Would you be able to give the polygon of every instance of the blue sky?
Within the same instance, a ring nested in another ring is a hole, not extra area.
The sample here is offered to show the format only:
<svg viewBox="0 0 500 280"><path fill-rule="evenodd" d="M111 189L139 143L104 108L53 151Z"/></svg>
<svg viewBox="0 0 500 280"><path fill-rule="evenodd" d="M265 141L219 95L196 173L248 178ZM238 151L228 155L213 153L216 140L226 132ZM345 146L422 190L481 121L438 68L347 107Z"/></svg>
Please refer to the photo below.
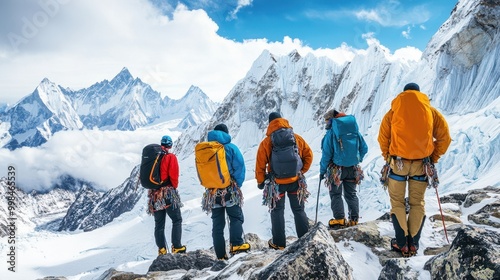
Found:
<svg viewBox="0 0 500 280"><path fill-rule="evenodd" d="M190 9L203 9L219 26L218 34L223 37L240 41L247 39L266 38L271 41L281 41L286 36L300 39L304 44L314 48L335 48L344 43L356 48L364 48L368 47L362 34L372 33L385 46L392 50L408 46L413 46L423 51L427 43L440 26L449 16L457 0L432 0L398 1L392 0L372 1L306 0L242 0L226 1L188 0L178 1L152 0L157 5L163 8L165 13L169 15L169 8L181 3Z"/></svg>
<svg viewBox="0 0 500 280"><path fill-rule="evenodd" d="M366 50L369 44L380 44L397 58L418 60L427 43L449 16L457 0L384 1L266 0L88 0L82 1L56 0L24 1L6 0L0 2L0 103L13 104L34 91L38 84L45 78L59 85L75 90L88 87L105 79L110 80L125 67L136 77L147 83L164 96L180 99L192 85L197 86L215 101L222 101L236 83L246 75L252 64L265 49L278 56L297 50L302 56L311 53L317 56L327 56L341 65Z"/></svg>

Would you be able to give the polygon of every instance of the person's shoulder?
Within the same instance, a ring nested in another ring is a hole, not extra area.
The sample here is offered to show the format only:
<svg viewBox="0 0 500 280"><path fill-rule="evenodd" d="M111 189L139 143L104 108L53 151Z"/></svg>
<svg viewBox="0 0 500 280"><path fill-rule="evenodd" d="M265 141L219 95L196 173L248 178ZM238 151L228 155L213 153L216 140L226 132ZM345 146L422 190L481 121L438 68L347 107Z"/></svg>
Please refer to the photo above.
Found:
<svg viewBox="0 0 500 280"><path fill-rule="evenodd" d="M166 152L166 157L174 158L177 159L177 157L175 153L169 152L167 154Z"/></svg>
<svg viewBox="0 0 500 280"><path fill-rule="evenodd" d="M296 140L296 141L306 143L307 145L307 141L300 135L296 133L294 133Z"/></svg>

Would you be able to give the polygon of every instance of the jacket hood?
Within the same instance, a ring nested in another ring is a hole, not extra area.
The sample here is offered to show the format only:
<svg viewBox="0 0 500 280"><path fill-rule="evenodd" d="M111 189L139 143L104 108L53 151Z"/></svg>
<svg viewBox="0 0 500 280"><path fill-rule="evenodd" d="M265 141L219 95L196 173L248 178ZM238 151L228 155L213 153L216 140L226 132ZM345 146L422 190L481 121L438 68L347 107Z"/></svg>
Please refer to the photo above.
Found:
<svg viewBox="0 0 500 280"><path fill-rule="evenodd" d="M283 118L279 118L272 120L269 124L269 125L267 129L266 135L269 136L275 131L281 128L292 128L287 120Z"/></svg>
<svg viewBox="0 0 500 280"><path fill-rule="evenodd" d="M207 139L209 141L216 141L224 145L230 143L231 141L231 136L225 132L223 131L216 130L212 130L208 132Z"/></svg>
<svg viewBox="0 0 500 280"><path fill-rule="evenodd" d="M414 90L407 90L402 92L397 96L394 99L391 103L391 108L392 110L396 110L400 107L405 103L415 103L419 102L426 105L427 106L431 106L430 101L427 95L421 92Z"/></svg>

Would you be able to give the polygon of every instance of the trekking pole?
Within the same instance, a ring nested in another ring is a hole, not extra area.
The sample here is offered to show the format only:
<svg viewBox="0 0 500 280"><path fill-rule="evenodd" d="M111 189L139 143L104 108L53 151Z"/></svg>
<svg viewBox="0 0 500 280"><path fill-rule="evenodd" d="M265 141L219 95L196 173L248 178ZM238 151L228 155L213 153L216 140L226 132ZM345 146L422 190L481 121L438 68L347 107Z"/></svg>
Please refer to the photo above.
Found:
<svg viewBox="0 0 500 280"><path fill-rule="evenodd" d="M168 240L166 236L167 231L164 229L165 242L167 253L172 253L173 250L171 250L169 245ZM173 247L173 242L172 244L172 249ZM172 232L171 230L170 232ZM172 229L173 231L173 228Z"/></svg>
<svg viewBox="0 0 500 280"><path fill-rule="evenodd" d="M442 222L446 239L449 245L449 243L450 243L448 238L447 231L445 223L444 218L440 201L440 199L439 197L437 188L435 188L435 190L439 207L440 212L442 220Z"/></svg>
<svg viewBox="0 0 500 280"><path fill-rule="evenodd" d="M316 208L315 223L316 224L317 222L318 211L319 199L320 194L321 182L322 180L321 179L319 180L318 189L317 199Z"/></svg>
<svg viewBox="0 0 500 280"><path fill-rule="evenodd" d="M166 236L165 239L165 244L166 248L165 248L167 252L167 253L171 253L170 248L169 250L169 246ZM164 234L165 236L165 231Z"/></svg>
<svg viewBox="0 0 500 280"><path fill-rule="evenodd" d="M230 233L230 220L228 214L226 217L227 227ZM229 250L231 253L231 249L232 245L231 242L229 242Z"/></svg>

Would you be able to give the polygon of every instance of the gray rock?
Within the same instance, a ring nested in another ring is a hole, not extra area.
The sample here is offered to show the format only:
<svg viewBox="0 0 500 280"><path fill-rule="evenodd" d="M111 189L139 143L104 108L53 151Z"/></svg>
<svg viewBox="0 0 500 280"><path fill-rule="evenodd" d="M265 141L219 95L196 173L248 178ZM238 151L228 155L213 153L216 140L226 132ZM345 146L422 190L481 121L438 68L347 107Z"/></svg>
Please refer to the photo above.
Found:
<svg viewBox="0 0 500 280"><path fill-rule="evenodd" d="M315 226L304 236L286 248L278 258L255 277L250 279L353 279L352 269L349 265L343 258L327 228L320 222Z"/></svg>
<svg viewBox="0 0 500 280"><path fill-rule="evenodd" d="M409 259L401 258L391 259L387 261L380 274L378 280L390 280L394 279L403 280L407 280L418 279L419 275L418 271L414 270L408 263Z"/></svg>
<svg viewBox="0 0 500 280"><path fill-rule="evenodd" d="M450 249L446 252L431 258L425 264L424 269L429 270L431 274L432 279L500 279L500 234L490 230L468 226L464 226L463 229L458 232L457 236L453 241Z"/></svg>
<svg viewBox="0 0 500 280"><path fill-rule="evenodd" d="M158 256L153 262L149 268L147 272L156 271L168 271L177 269L181 269L188 270L192 269L203 270L201 269L212 267L217 261L214 255L204 250L197 250L192 252L188 252L184 254L167 254Z"/></svg>
<svg viewBox="0 0 500 280"><path fill-rule="evenodd" d="M497 228L500 228L500 223L494 219L492 219L492 216L497 219L500 218L500 200L495 201L497 202L491 203L486 205L476 212L467 216L468 220L475 222L473 223L487 225Z"/></svg>

